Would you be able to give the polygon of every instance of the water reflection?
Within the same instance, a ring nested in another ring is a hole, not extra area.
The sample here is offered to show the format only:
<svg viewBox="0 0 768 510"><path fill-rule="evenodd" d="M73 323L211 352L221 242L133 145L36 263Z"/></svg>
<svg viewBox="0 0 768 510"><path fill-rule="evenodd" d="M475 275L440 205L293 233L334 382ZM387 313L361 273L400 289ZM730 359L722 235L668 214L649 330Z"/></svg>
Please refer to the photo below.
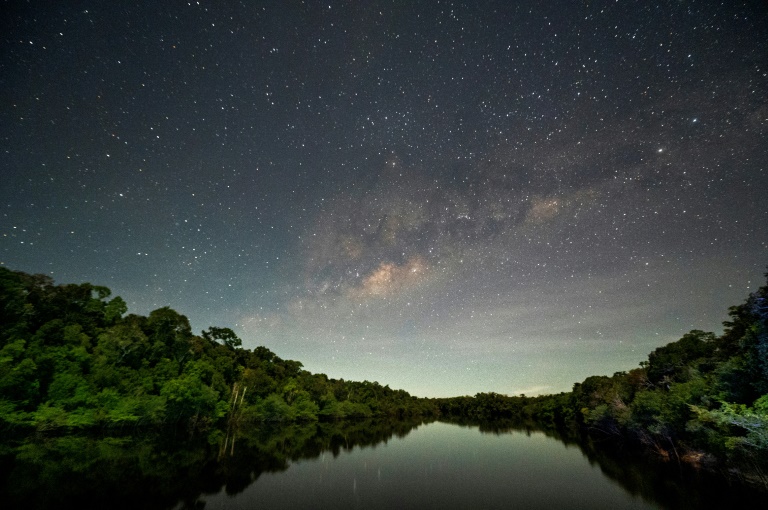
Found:
<svg viewBox="0 0 768 510"><path fill-rule="evenodd" d="M516 421L504 420L477 424L465 422L453 422L461 426L477 426L480 432L490 434L523 433L527 435L541 433L563 444L568 448L576 448L591 466L598 468L603 475L617 484L632 497L638 497L661 508L678 509L708 509L737 508L753 506L755 500L764 500L768 495L765 491L743 485L735 474L714 473L671 461L665 462L638 451L629 445L611 440L604 440L586 435L582 430L539 429L534 424L526 424Z"/></svg>
<svg viewBox="0 0 768 510"><path fill-rule="evenodd" d="M184 433L121 438L84 436L34 437L0 443L0 506L7 508L45 509L64 506L71 508L201 508L201 495L224 491L228 495L238 494L264 474L285 472L291 463L324 455L333 459L354 448L385 444L394 438L402 438L422 422L357 421L332 423L293 424L239 431L227 438L226 432L215 431L207 436L190 437Z"/></svg>
<svg viewBox="0 0 768 510"><path fill-rule="evenodd" d="M727 485L722 479L670 464L656 464L618 448L581 437L576 431L541 431L519 423L501 422L480 424L368 421L275 426L236 431L216 431L206 436L150 436L126 438L69 436L57 438L30 438L0 447L0 497L3 507L46 508L207 508L433 508L715 508L744 506L761 495L741 487Z"/></svg>

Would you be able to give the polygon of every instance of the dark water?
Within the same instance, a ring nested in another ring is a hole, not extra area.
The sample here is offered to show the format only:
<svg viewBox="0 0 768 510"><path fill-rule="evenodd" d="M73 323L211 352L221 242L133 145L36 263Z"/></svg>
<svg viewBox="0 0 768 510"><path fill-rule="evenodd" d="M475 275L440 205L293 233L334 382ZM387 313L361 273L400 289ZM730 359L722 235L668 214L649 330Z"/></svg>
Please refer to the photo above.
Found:
<svg viewBox="0 0 768 510"><path fill-rule="evenodd" d="M227 435L221 431L191 438L183 434L170 437L117 438L91 437L36 438L0 450L0 505L4 508L194 508L217 509L286 508L474 508L573 509L738 508L768 495L726 483L723 479L670 464L653 463L589 443L564 440L515 426L466 426L437 422L429 423L368 421L254 429Z"/></svg>
<svg viewBox="0 0 768 510"><path fill-rule="evenodd" d="M444 423L433 423L413 431L405 438L368 448L358 448L337 457L326 453L315 459L295 462L285 473L263 475L240 494L230 496L223 492L205 497L206 508L366 508L527 508L642 509L659 507L629 494L602 474L597 466L590 464L577 447L565 445L538 432L531 433L515 432L501 435L481 434L478 430Z"/></svg>

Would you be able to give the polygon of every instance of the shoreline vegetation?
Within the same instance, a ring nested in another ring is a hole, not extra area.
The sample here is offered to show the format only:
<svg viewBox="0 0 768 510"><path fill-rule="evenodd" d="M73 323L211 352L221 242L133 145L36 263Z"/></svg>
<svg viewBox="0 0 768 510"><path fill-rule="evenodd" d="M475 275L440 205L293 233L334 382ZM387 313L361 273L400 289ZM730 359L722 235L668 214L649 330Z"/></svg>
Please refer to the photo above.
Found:
<svg viewBox="0 0 768 510"><path fill-rule="evenodd" d="M0 268L0 428L7 437L63 437L80 434L138 435L153 430L176 430L222 443L236 428L369 419L441 420L478 423L511 420L587 441L618 445L674 462L714 471L768 491L768 285L762 287L739 305L731 307L723 335L693 330L677 341L654 350L638 368L608 376L592 376L574 385L572 392L532 397L488 393L448 398L422 398L372 382L347 381L307 372L299 361L284 360L263 346L248 351L230 328L213 327L194 335L187 318L167 306L151 312L147 317L127 313L127 306L120 297L110 298L110 289L88 283L57 285L48 277Z"/></svg>

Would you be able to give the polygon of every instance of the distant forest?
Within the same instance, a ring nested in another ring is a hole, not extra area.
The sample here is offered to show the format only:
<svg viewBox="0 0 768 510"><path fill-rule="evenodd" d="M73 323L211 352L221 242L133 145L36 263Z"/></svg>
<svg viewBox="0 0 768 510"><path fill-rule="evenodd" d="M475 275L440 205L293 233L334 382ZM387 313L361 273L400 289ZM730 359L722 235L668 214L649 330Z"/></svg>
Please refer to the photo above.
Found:
<svg viewBox="0 0 768 510"><path fill-rule="evenodd" d="M184 427L192 432L228 425L386 417L393 418L419 417L482 421L506 419L524 421L537 427L576 431L593 439L614 439L648 449L666 458L703 465L728 464L745 466L750 475L766 481L768 465L768 284L749 296L743 304L731 307L723 335L694 330L675 342L654 350L638 368L609 376L594 376L574 385L572 392L535 397L508 396L492 393L438 399L418 398L372 381L355 382L309 373L299 361L284 360L263 346L248 351L231 328L212 327L195 335L187 318L167 306L153 311L147 317L127 313L126 303L107 288L86 283L57 285L48 277L0 268L0 430L60 434L81 431Z"/></svg>
<svg viewBox="0 0 768 510"><path fill-rule="evenodd" d="M250 350L240 348L241 341L230 328L212 327L195 336L187 318L167 306L153 311L146 317L128 313L123 298L113 297L106 287L83 284L54 285L50 277L0 269L0 419L6 427L27 427L35 430L179 426L202 431L227 419L238 422L291 421L387 416L400 417L436 412L435 404L377 383L338 380L303 370L300 361L284 360L263 346Z"/></svg>
<svg viewBox="0 0 768 510"><path fill-rule="evenodd" d="M749 296L744 303L729 308L729 317L722 335L696 330L690 331L677 341L654 350L638 368L609 376L592 376L574 385L572 392L530 398L523 396L511 397L489 393L438 400L441 415L480 420L505 418L526 420L538 427L577 431L592 440L614 441L624 446L635 446L668 459L708 468L728 467L753 482L768 489L768 283Z"/></svg>

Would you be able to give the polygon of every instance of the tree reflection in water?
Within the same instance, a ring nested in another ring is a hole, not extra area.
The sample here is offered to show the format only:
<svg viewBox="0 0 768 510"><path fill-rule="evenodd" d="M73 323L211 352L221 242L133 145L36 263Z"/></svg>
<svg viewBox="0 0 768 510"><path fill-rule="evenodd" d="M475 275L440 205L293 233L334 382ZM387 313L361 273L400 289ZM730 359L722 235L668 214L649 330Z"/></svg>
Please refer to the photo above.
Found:
<svg viewBox="0 0 768 510"><path fill-rule="evenodd" d="M66 506L70 508L202 508L206 495L222 493L237 495L256 482L262 474L283 472L296 462L331 455L335 458L358 447L364 448L406 437L412 430L428 422L367 420L302 424L283 424L246 430L214 431L205 436L190 437L184 433L170 436L152 435L125 438L83 436L35 437L0 446L0 499L4 507L47 508ZM729 485L721 478L670 463L659 464L606 444L597 443L576 433L550 430L544 433L571 448L579 448L590 464L599 466L602 473L633 495L663 508L712 508L745 505L752 498L765 496L744 487ZM453 423L462 427L477 427L482 434L541 433L536 428L513 422L476 423Z"/></svg>
<svg viewBox="0 0 768 510"><path fill-rule="evenodd" d="M33 437L0 445L0 500L5 508L53 508L65 505L70 508L108 507L113 509L138 507L151 509L172 508L182 501L182 507L194 508L202 494L219 492L223 488L230 494L238 494L265 472L279 472L288 469L291 461L314 458L329 451L334 457L357 446L364 447L404 437L422 421L401 421L365 420L303 424L286 424L228 432L214 431L206 436L191 437L181 432L175 435L147 435L136 437L101 437L87 436Z"/></svg>

